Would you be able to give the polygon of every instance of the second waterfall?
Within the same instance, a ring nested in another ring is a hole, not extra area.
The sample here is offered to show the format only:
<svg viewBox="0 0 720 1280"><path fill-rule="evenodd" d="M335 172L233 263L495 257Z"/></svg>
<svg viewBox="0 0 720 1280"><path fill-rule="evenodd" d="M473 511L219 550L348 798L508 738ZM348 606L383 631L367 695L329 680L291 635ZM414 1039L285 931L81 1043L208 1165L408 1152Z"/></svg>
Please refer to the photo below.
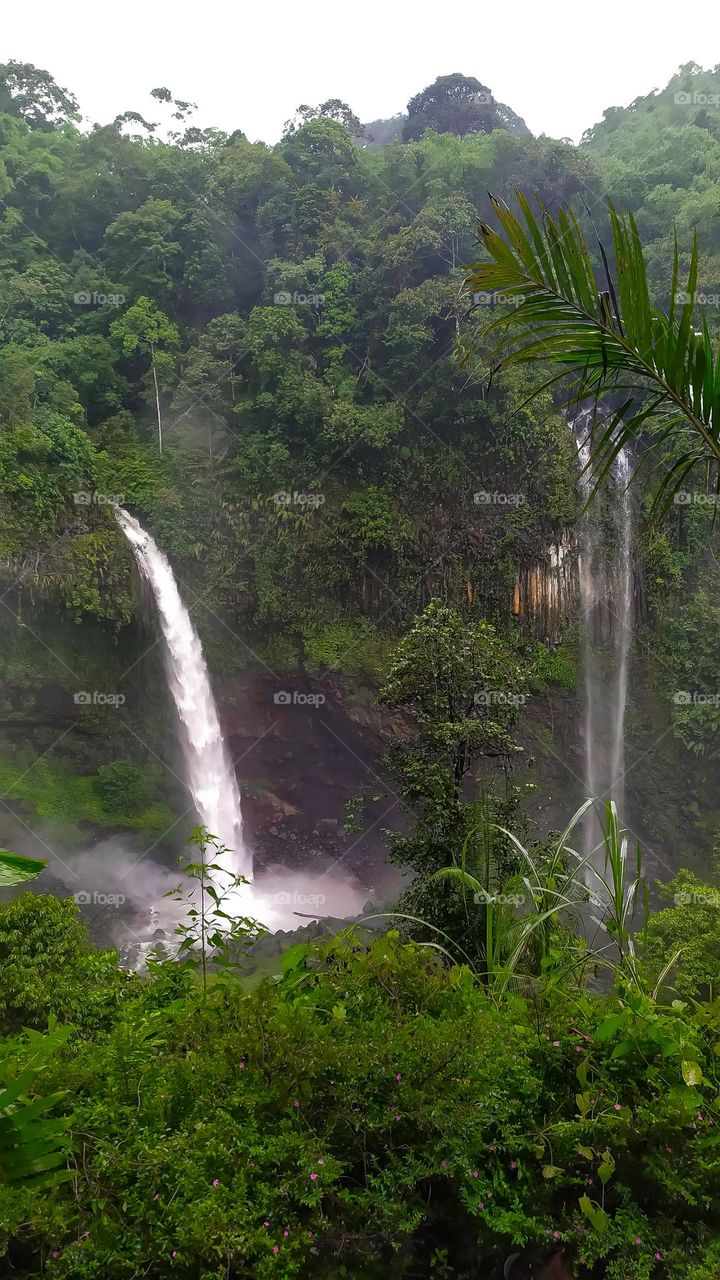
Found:
<svg viewBox="0 0 720 1280"><path fill-rule="evenodd" d="M614 799L622 823L624 816L625 732L634 600L632 548L633 534L633 513L630 489L631 461L626 450L621 450L614 464L608 494L592 501L584 517L580 532L579 585L582 632L582 676L585 794L601 803ZM581 485L587 499L594 480L588 465L590 413L584 410L572 424L582 468ZM591 823L593 844L598 830Z"/></svg>

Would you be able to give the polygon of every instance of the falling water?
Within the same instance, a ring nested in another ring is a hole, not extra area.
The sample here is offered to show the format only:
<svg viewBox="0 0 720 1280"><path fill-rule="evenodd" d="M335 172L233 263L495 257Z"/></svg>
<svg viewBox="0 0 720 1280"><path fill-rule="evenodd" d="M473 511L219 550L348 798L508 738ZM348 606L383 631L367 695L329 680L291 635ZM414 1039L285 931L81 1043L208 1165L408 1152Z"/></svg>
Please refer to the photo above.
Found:
<svg viewBox="0 0 720 1280"><path fill-rule="evenodd" d="M200 640L180 596L169 561L138 522L123 509L116 508L116 518L131 545L141 573L150 586L158 609L166 650L169 686L178 712L181 741L191 794L202 825L231 851L225 859L228 871L252 878L252 859L243 841L240 797L236 779L225 746Z"/></svg>
<svg viewBox="0 0 720 1280"><path fill-rule="evenodd" d="M580 535L579 579L583 640L583 665L585 772L586 795L602 801L613 798L622 820L624 808L624 749L633 599L632 542L632 509L629 488L631 465L627 450L621 450L613 467L608 501L597 498L588 509ZM586 438L590 420L590 411L583 411L572 424L583 469L587 466L590 451ZM594 484L591 474L584 469L581 482L586 498ZM598 828L589 821L587 838L594 843Z"/></svg>

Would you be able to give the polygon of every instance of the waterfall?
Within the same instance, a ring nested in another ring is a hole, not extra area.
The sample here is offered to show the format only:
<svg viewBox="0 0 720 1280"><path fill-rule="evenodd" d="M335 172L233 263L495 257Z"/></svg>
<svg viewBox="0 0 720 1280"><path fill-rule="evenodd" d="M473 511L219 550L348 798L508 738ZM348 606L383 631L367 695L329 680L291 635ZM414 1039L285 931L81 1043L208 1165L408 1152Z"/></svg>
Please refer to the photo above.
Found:
<svg viewBox="0 0 720 1280"><path fill-rule="evenodd" d="M631 462L627 450L622 449L614 463L607 495L598 495L586 513L580 533L579 580L580 606L583 636L582 655L586 795L603 801L613 798L622 821L624 806L624 746L633 604L632 537L633 524L630 492ZM589 457L588 430L592 411L583 410L572 424L583 472L580 483L587 498L594 482L586 468ZM598 827L590 820L588 837L594 844Z"/></svg>
<svg viewBox="0 0 720 1280"><path fill-rule="evenodd" d="M231 851L224 859L228 871L252 878L252 859L243 841L240 797L236 779L225 745L200 640L180 596L171 566L150 535L124 509L116 508L115 517L131 545L142 576L150 586L158 611L165 645L169 687L178 713L181 742L190 790L201 824Z"/></svg>

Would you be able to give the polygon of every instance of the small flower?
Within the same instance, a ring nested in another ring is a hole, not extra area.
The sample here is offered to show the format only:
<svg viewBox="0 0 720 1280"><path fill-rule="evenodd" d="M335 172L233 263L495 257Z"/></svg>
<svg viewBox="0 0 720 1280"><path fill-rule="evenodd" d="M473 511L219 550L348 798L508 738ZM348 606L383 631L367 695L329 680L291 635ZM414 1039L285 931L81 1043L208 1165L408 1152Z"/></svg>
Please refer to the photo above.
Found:
<svg viewBox="0 0 720 1280"><path fill-rule="evenodd" d="M395 1114L394 1119L396 1122L400 1121L401 1117L400 1115L396 1115Z"/></svg>
<svg viewBox="0 0 720 1280"><path fill-rule="evenodd" d="M490 1144L489 1149L490 1151L494 1152L498 1149L495 1143L491 1143L493 1144Z"/></svg>
<svg viewBox="0 0 720 1280"><path fill-rule="evenodd" d="M299 1100L295 1099L292 1104L293 1108L299 1108L300 1104Z"/></svg>
<svg viewBox="0 0 720 1280"><path fill-rule="evenodd" d="M621 1111L621 1104L619 1103L615 1103L613 1108L617 1111Z"/></svg>
<svg viewBox="0 0 720 1280"><path fill-rule="evenodd" d="M560 1041L556 1040L555 1040L551 1043L553 1043L553 1047L560 1047Z"/></svg>
<svg viewBox="0 0 720 1280"><path fill-rule="evenodd" d="M270 1227L270 1223L269 1220L265 1220L263 1223L263 1227L268 1228Z"/></svg>
<svg viewBox="0 0 720 1280"><path fill-rule="evenodd" d="M472 1172L472 1177L476 1178L480 1175L477 1169L474 1169Z"/></svg>
<svg viewBox="0 0 720 1280"><path fill-rule="evenodd" d="M171 1257L175 1258L177 1255L177 1251L173 1251L171 1255Z"/></svg>
<svg viewBox="0 0 720 1280"><path fill-rule="evenodd" d="M446 1168L447 1166L447 1159L446 1161L445 1159L441 1161L441 1163L440 1167L442 1168Z"/></svg>
<svg viewBox="0 0 720 1280"><path fill-rule="evenodd" d="M215 1188L216 1187L220 1185L219 1180L217 1178L213 1180L212 1184Z"/></svg>
<svg viewBox="0 0 720 1280"><path fill-rule="evenodd" d="M289 1230L287 1229L286 1228L283 1232L283 1236L286 1237L290 1236L289 1235Z"/></svg>
<svg viewBox="0 0 720 1280"><path fill-rule="evenodd" d="M553 1230L553 1238L556 1239L560 1239L561 1235L560 1231L555 1230L554 1232Z"/></svg>
<svg viewBox="0 0 720 1280"><path fill-rule="evenodd" d="M325 1162L323 1158L319 1158L317 1162L319 1166L324 1166Z"/></svg>
<svg viewBox="0 0 720 1280"><path fill-rule="evenodd" d="M402 1078L402 1077L401 1073L397 1073L395 1077L396 1081L400 1081Z"/></svg>
<svg viewBox="0 0 720 1280"><path fill-rule="evenodd" d="M582 1051L582 1046L576 1044L575 1048L575 1052L577 1053L581 1053Z"/></svg>
<svg viewBox="0 0 720 1280"><path fill-rule="evenodd" d="M636 1237L634 1241L634 1244L638 1246L642 1245L642 1240L640 1237Z"/></svg>
<svg viewBox="0 0 720 1280"><path fill-rule="evenodd" d="M239 1065L239 1069L244 1069L246 1064L245 1063L244 1061L240 1061Z"/></svg>
<svg viewBox="0 0 720 1280"><path fill-rule="evenodd" d="M60 1252L57 1250L55 1250L51 1252L51 1257L56 1258L60 1257Z"/></svg>
<svg viewBox="0 0 720 1280"><path fill-rule="evenodd" d="M510 1165L510 1169L514 1171L517 1167L517 1162L511 1160Z"/></svg>
<svg viewBox="0 0 720 1280"><path fill-rule="evenodd" d="M317 1180L318 1176L318 1174L314 1171L310 1173L310 1179L313 1181Z"/></svg>
<svg viewBox="0 0 720 1280"><path fill-rule="evenodd" d="M656 1251L654 1255L655 1260L662 1260L662 1254L658 1251Z"/></svg>
<svg viewBox="0 0 720 1280"><path fill-rule="evenodd" d="M307 1237L308 1239L312 1239L313 1237L313 1232L310 1230L308 1230L307 1233Z"/></svg>
<svg viewBox="0 0 720 1280"><path fill-rule="evenodd" d="M280 1246L277 1245L273 1246L273 1252L276 1256L279 1252L279 1247Z"/></svg>
<svg viewBox="0 0 720 1280"><path fill-rule="evenodd" d="M483 1210L485 1206L484 1207L484 1202L480 1201L482 1202L478 1202L477 1208L480 1210Z"/></svg>

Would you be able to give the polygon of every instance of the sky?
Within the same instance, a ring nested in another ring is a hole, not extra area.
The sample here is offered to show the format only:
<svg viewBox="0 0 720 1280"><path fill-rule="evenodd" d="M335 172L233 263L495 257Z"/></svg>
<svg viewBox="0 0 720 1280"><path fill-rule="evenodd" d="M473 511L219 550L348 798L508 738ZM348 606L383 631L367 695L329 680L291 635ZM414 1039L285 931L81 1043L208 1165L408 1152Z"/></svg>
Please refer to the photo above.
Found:
<svg viewBox="0 0 720 1280"><path fill-rule="evenodd" d="M148 90L159 85L200 106L192 124L242 130L252 140L277 141L287 120L301 103L315 105L331 97L341 98L364 122L404 112L408 99L440 75L456 72L475 76L525 119L532 132L578 140L610 105L624 105L667 82L680 64L693 60L708 68L720 63L720 30L716 0L695 0L691 7L662 0L604 0L599 8L585 0L515 0L514 4L472 0L430 5L426 0L370 0L353 5L336 0L268 0L264 3L223 0L129 0L112 7L99 0L36 0L8 5L2 15L2 61L13 59L42 66L77 97L85 120L105 123L124 110L136 110L149 119L161 119Z"/></svg>

